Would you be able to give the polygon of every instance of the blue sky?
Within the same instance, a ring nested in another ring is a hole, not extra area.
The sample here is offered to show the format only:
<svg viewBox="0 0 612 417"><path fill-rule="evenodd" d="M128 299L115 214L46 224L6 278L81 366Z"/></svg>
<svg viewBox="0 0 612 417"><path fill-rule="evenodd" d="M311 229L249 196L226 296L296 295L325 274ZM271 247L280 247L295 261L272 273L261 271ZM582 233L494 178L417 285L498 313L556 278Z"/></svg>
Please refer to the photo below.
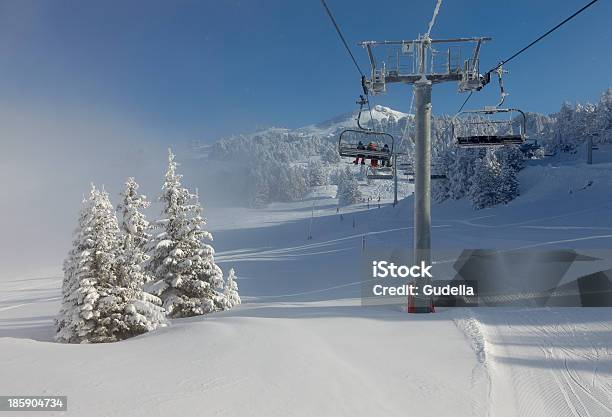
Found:
<svg viewBox="0 0 612 417"><path fill-rule="evenodd" d="M208 140L269 125L295 127L324 120L355 108L354 101L360 90L358 76L318 0L168 1L142 1L12 0L0 2L0 105L11 106L73 109L76 118L82 110L117 115L173 141L199 139ZM612 1L603 0L508 65L506 86L510 93L508 103L529 111L550 112L557 110L562 101L595 101L603 90L612 85L612 21ZM520 48L585 4L587 0L517 0L511 1L445 0L431 37L487 35L495 38L482 51L482 62L487 68ZM361 40L407 39L425 31L436 1L391 0L385 3L359 0L327 0L351 45ZM455 84L434 88L434 113L453 113L466 96L457 94ZM411 88L395 84L388 95L376 97L374 102L406 111L410 103ZM495 85L474 97L472 105L494 103L498 97ZM364 69L368 68L365 52L355 45L354 52Z"/></svg>

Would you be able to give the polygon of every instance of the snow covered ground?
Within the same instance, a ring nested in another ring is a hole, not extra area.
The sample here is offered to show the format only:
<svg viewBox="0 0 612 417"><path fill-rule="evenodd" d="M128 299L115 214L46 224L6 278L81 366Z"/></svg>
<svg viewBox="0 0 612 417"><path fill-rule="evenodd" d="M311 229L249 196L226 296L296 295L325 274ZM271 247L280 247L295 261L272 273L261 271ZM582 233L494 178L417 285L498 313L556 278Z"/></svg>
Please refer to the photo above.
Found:
<svg viewBox="0 0 612 417"><path fill-rule="evenodd" d="M213 208L206 213L214 235L217 259L224 270L235 267L245 305L225 313L173 321L171 327L119 343L104 345L65 345L53 343L53 318L58 311L61 277L12 277L0 280L0 394L68 395L68 416L413 416L612 416L612 308L506 308L442 309L431 315L409 315L390 307L360 307L358 269L363 237L368 247L410 247L412 240L412 198L394 208L386 201L382 208L358 206L337 214L334 200L324 192L302 203L272 205L263 210ZM602 148L593 166L548 159L521 171L522 196L505 206L473 212L466 201L448 202L433 207L433 243L440 248L486 248L549 247L608 249L612 242L612 161L611 149ZM314 200L313 240L306 240Z"/></svg>

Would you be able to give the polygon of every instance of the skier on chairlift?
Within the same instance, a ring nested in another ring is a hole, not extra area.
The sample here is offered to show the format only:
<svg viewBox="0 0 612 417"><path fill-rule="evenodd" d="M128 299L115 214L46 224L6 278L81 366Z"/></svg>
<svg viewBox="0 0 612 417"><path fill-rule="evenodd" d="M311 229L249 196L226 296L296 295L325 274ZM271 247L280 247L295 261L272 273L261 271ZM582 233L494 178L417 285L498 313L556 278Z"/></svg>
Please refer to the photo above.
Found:
<svg viewBox="0 0 612 417"><path fill-rule="evenodd" d="M374 142L370 142L368 145L367 150L372 151L376 151L377 149L377 144ZM374 157L372 157L371 160L371 167L378 167L378 158Z"/></svg>
<svg viewBox="0 0 612 417"><path fill-rule="evenodd" d="M382 165L385 166L389 167L391 166L390 157L390 150L388 144L384 144L382 151L387 154L389 154L389 157L382 158Z"/></svg>
<svg viewBox="0 0 612 417"><path fill-rule="evenodd" d="M356 165L359 164L359 160L361 159L361 164L364 165L365 165L365 155L358 154L357 157L353 163ZM360 150L364 150L366 149L362 141L359 141L357 145L357 149Z"/></svg>

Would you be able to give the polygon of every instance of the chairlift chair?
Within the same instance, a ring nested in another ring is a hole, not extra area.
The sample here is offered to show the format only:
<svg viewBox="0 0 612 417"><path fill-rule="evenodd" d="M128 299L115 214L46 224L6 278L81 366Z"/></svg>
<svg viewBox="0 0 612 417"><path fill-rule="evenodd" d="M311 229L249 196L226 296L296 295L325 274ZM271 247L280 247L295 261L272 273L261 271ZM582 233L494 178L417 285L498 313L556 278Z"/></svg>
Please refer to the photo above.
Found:
<svg viewBox="0 0 612 417"><path fill-rule="evenodd" d="M366 175L367 179L379 179L388 180L394 178L393 174L393 170L389 167L373 167L369 166Z"/></svg>
<svg viewBox="0 0 612 417"><path fill-rule="evenodd" d="M339 153L341 157L363 157L367 159L372 159L385 160L390 159L393 153L394 141L393 136L387 133L361 129L345 129L340 133L338 145ZM376 144L376 149L367 149L370 143ZM365 149L358 149L360 141ZM385 143L388 147L389 151L383 150Z"/></svg>
<svg viewBox="0 0 612 417"><path fill-rule="evenodd" d="M373 159L383 161L390 161L392 157L394 148L394 137L390 134L365 128L361 125L360 120L364 105L369 102L362 94L357 102L360 106L359 112L356 120L358 128L345 129L340 133L338 141L338 149L340 157L348 157L369 159ZM387 149L384 148L386 144Z"/></svg>
<svg viewBox="0 0 612 417"><path fill-rule="evenodd" d="M517 109L490 107L480 110L468 110L460 112L453 117L451 126L453 136L456 146L461 147L495 147L511 145L520 145L525 142L526 118L525 113ZM510 117L505 120L493 118L500 113Z"/></svg>
<svg viewBox="0 0 612 417"><path fill-rule="evenodd" d="M446 179L447 177L445 170L439 163L433 162L431 166L430 180ZM404 163L397 166L404 170L403 174L409 177L409 182L413 182L415 173L414 167L412 163Z"/></svg>
<svg viewBox="0 0 612 417"><path fill-rule="evenodd" d="M447 179L447 178L446 174L439 174L435 173L437 174L431 174L430 177L431 180L436 180ZM405 172L404 175L408 177L407 180L410 183L414 183L415 174L410 172Z"/></svg>

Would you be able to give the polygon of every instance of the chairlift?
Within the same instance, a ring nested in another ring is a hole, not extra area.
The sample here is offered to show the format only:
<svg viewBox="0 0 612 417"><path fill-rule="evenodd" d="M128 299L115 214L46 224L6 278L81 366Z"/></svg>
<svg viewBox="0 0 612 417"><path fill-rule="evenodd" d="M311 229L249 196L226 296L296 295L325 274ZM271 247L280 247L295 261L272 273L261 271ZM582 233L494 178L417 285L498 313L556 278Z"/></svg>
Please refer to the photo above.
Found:
<svg viewBox="0 0 612 417"><path fill-rule="evenodd" d="M525 142L526 122L526 116L524 112L518 109L506 108L501 108L507 95L504 86L502 76L505 71L500 64L495 70L500 88L500 100L496 106L486 106L482 109L461 111L454 116L451 124L452 132L455 143L458 147L494 147L510 145L520 145Z"/></svg>
<svg viewBox="0 0 612 417"><path fill-rule="evenodd" d="M431 180L436 180L447 179L447 178L446 174L431 174L430 177ZM404 175L408 177L407 180L410 183L414 183L415 174L410 172L405 172Z"/></svg>
<svg viewBox="0 0 612 417"><path fill-rule="evenodd" d="M529 158L533 158L536 154L536 152L540 151L543 147L538 143L537 139L533 139L535 140L528 140L521 144L519 148L525 157Z"/></svg>
<svg viewBox="0 0 612 417"><path fill-rule="evenodd" d="M454 116L452 120L452 132L455 143L458 147L493 147L511 145L520 145L525 142L526 116L524 112L517 109L489 107L481 110L469 110L463 111ZM507 118L502 119L497 116L507 116Z"/></svg>
<svg viewBox="0 0 612 417"><path fill-rule="evenodd" d="M369 179L378 179L389 180L394 178L393 174L393 170L389 167L373 167L369 166L367 170L366 177Z"/></svg>
<svg viewBox="0 0 612 417"><path fill-rule="evenodd" d="M431 166L430 178L431 180L446 179L447 177L444 169L438 164L434 162ZM397 166L403 169L403 174L409 177L409 182L414 182L415 171L413 165L410 163L404 163Z"/></svg>
<svg viewBox="0 0 612 417"><path fill-rule="evenodd" d="M361 127L360 119L364 105L368 103L367 99L362 94L357 102L360 107L357 119L358 128L345 129L339 134L338 149L340 157L348 157L368 159L372 159L382 161L390 161L393 154L394 144L394 137L390 134Z"/></svg>

